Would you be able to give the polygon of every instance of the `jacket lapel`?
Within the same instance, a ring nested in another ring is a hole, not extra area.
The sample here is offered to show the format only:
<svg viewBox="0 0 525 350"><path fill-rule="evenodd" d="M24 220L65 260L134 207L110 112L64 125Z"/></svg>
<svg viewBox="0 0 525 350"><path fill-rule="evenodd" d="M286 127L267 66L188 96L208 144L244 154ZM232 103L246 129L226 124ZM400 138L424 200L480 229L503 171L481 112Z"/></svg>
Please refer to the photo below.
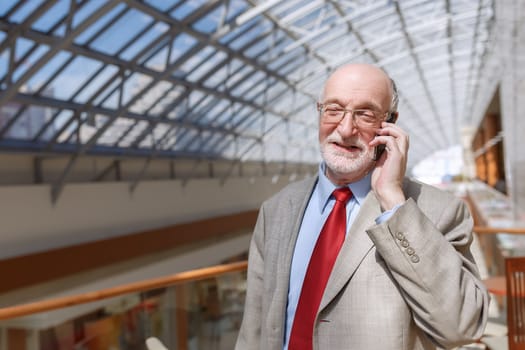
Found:
<svg viewBox="0 0 525 350"><path fill-rule="evenodd" d="M373 243L367 235L366 230L370 227L375 224L375 220L381 213L381 208L373 192L371 190L365 199L357 217L351 227L342 246L331 273L321 302L319 310L323 310L347 283L366 255L373 246Z"/></svg>
<svg viewBox="0 0 525 350"><path fill-rule="evenodd" d="M290 194L288 210L284 215L289 218L285 226L282 230L282 234L287 236L282 240L283 244L282 254L279 255L278 262L278 266L287 268L278 268L276 284L276 296L273 301L276 303L276 309L280 311L275 315L280 318L275 322L280 325L280 329L284 330L284 319L282 316L286 311L291 264L296 241L302 221L305 210L312 192L317 181L317 176L303 181L299 187L301 189Z"/></svg>
<svg viewBox="0 0 525 350"><path fill-rule="evenodd" d="M282 231L291 233L284 258L288 265L291 265L291 262L295 245L302 222L304 213L308 204L311 195L317 182L317 177L308 179L303 182L304 186L300 186L301 190L294 193L294 195L289 198L289 212L287 213L291 219L289 222L291 226L289 229Z"/></svg>

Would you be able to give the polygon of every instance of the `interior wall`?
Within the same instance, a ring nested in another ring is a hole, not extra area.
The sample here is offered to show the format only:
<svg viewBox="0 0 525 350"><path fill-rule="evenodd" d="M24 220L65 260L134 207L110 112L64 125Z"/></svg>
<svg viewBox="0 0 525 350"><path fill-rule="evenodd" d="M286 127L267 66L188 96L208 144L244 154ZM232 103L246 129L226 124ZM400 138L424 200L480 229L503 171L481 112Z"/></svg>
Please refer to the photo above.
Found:
<svg viewBox="0 0 525 350"><path fill-rule="evenodd" d="M131 193L127 182L75 183L66 185L58 201L53 205L50 199L50 185L27 185L0 187L0 211L2 215L2 234L0 234L0 259L23 255L143 231L207 218L236 213L258 208L262 202L289 182L289 177L230 178L224 183L218 179L170 180L144 181Z"/></svg>
<svg viewBox="0 0 525 350"><path fill-rule="evenodd" d="M493 24L496 28L491 32L495 37L490 40L495 43L484 54L484 59L479 68L480 74L480 79L472 88L476 89L474 108L472 112L472 125L479 125L485 114L490 109L489 102L496 93L499 85L499 95L501 111L505 165L505 178L507 193L513 204L514 218L518 221L517 225L521 225L525 218L525 168L525 154L522 150L524 145L523 130L525 130L525 119L522 114L525 109L525 101L522 97L525 93L525 34L525 26L521 25L525 22L525 3L520 0L495 0L495 15Z"/></svg>
<svg viewBox="0 0 525 350"><path fill-rule="evenodd" d="M502 121L504 133L505 161L505 167L507 178L507 185L517 220L525 221L525 175L525 153L523 149L525 141L523 137L525 128L525 119L523 113L525 109L525 101L522 97L525 93L525 47L525 28L523 24L525 20L525 4L522 0L497 1L496 12L496 17L498 28L498 40L501 46L500 50L503 70L501 81L500 96L502 115Z"/></svg>
<svg viewBox="0 0 525 350"><path fill-rule="evenodd" d="M164 254L172 257L174 248L185 252L200 246L213 245L241 232L252 232L258 213L258 209L249 211L169 226L160 229L144 231L139 233L126 235L42 252L0 260L0 275L11 276L0 280L0 294L26 287L100 268L106 269L113 265L124 262L153 256L155 260Z"/></svg>

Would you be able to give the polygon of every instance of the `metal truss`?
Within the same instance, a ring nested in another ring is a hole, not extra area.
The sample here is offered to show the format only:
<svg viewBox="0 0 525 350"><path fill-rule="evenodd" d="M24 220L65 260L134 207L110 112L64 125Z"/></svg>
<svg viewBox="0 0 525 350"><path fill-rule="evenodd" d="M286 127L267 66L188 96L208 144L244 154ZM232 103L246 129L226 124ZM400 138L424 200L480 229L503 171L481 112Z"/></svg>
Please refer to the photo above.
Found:
<svg viewBox="0 0 525 350"><path fill-rule="evenodd" d="M311 165L319 161L317 146L317 117L314 106L326 77L335 67L348 62L372 62L386 70L396 81L400 90L400 122L411 134L410 167L435 151L460 143L460 128L472 122L473 103L482 104L477 88L485 56L493 45L494 0L361 0L349 1L321 0L226 0L204 1L111 0L23 1L5 0L0 11L0 150L41 154L34 162L40 164L48 154L68 156L69 160L53 186L53 200L57 198L80 157L99 155L115 158L105 171L116 171L126 158L143 158L144 165L129 188L134 189L144 176L152 159L230 160L232 169L223 181L243 162L276 162Z"/></svg>

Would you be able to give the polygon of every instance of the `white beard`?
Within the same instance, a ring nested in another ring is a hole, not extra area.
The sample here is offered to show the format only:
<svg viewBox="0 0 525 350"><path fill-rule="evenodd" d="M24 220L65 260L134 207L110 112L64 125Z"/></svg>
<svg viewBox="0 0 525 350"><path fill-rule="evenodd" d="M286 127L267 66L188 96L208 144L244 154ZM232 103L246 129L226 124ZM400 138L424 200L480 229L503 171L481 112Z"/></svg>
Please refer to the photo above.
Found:
<svg viewBox="0 0 525 350"><path fill-rule="evenodd" d="M374 166L373 156L374 148L368 147L362 140L358 138L352 141L352 144L359 147L361 151L357 153L351 153L340 150L331 143L336 142L340 144L344 144L340 135L335 131L328 136L320 146L322 158L330 170L338 174L349 175L366 172Z"/></svg>

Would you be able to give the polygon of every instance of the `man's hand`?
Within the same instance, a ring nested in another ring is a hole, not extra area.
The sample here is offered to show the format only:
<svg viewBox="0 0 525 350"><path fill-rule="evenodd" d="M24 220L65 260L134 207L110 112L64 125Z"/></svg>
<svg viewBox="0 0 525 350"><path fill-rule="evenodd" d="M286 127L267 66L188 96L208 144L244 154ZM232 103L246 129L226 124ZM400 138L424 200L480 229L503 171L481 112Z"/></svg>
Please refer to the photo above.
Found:
<svg viewBox="0 0 525 350"><path fill-rule="evenodd" d="M404 203L406 199L402 189L402 185L406 170L409 143L408 134L396 124L383 122L380 129L377 132L378 135L368 144L373 148L380 144L386 144L385 151L377 161L375 169L373 170L371 183L372 189L375 193L384 211L385 210L390 210L396 205Z"/></svg>

